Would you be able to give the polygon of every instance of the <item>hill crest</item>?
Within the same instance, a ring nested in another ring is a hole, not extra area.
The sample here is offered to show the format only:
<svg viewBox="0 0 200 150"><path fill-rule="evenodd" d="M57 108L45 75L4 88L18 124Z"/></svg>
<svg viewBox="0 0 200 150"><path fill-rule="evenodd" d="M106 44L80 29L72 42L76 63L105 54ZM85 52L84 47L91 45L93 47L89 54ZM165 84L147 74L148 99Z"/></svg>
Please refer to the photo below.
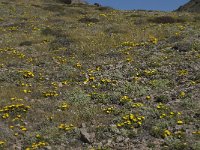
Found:
<svg viewBox="0 0 200 150"><path fill-rule="evenodd" d="M200 13L200 0L190 0L189 2L184 5L179 7L177 10L177 11L181 11L194 12Z"/></svg>

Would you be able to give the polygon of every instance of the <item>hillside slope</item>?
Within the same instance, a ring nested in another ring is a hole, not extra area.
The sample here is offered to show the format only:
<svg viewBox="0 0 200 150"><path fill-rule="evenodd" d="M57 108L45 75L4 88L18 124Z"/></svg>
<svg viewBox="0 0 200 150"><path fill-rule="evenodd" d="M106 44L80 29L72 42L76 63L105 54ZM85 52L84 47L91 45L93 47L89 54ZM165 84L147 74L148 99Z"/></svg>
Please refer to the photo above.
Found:
<svg viewBox="0 0 200 150"><path fill-rule="evenodd" d="M0 0L0 150L33 150L37 149L60 150L101 150L125 150L129 149L138 150L154 149L159 150L197 150L200 146L200 131L199 127L200 105L200 20L197 14L187 13L143 11L121 11L112 9L108 7L97 7L92 5L78 4L72 4L68 5L51 0L11 0Z"/></svg>
<svg viewBox="0 0 200 150"><path fill-rule="evenodd" d="M200 0L190 0L189 2L184 5L179 7L177 10L177 11L181 11L192 12L200 13Z"/></svg>

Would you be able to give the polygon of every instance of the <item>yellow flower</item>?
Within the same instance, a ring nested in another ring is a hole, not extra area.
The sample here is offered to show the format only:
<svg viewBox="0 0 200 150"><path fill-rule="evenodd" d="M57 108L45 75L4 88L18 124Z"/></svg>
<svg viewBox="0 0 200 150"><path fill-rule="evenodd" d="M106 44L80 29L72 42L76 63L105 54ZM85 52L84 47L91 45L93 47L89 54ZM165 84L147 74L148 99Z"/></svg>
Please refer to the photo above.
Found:
<svg viewBox="0 0 200 150"><path fill-rule="evenodd" d="M182 125L183 123L183 121L179 120L177 122L178 125Z"/></svg>
<svg viewBox="0 0 200 150"><path fill-rule="evenodd" d="M100 16L107 17L107 15L105 14L99 14Z"/></svg>
<svg viewBox="0 0 200 150"><path fill-rule="evenodd" d="M37 134L36 133L36 138L41 138L41 135Z"/></svg>
<svg viewBox="0 0 200 150"><path fill-rule="evenodd" d="M76 67L81 68L82 66L82 64L78 63L77 62Z"/></svg>
<svg viewBox="0 0 200 150"><path fill-rule="evenodd" d="M122 126L121 123L117 123L117 127L121 127Z"/></svg>
<svg viewBox="0 0 200 150"><path fill-rule="evenodd" d="M24 127L20 129L23 131L27 131L27 128Z"/></svg>
<svg viewBox="0 0 200 150"><path fill-rule="evenodd" d="M18 136L19 134L18 133L14 133L14 136Z"/></svg>
<svg viewBox="0 0 200 150"><path fill-rule="evenodd" d="M2 118L5 119L9 117L9 115L10 114L6 113L4 114L3 114Z"/></svg>
<svg viewBox="0 0 200 150"><path fill-rule="evenodd" d="M63 103L62 104L60 107L61 110L65 110L69 108L69 104L65 102Z"/></svg>
<svg viewBox="0 0 200 150"><path fill-rule="evenodd" d="M130 102L132 100L127 96L122 96L120 100L120 102Z"/></svg>
<svg viewBox="0 0 200 150"><path fill-rule="evenodd" d="M166 117L166 114L164 113L159 117L162 118Z"/></svg>
<svg viewBox="0 0 200 150"><path fill-rule="evenodd" d="M151 96L146 96L146 99L149 100L151 99Z"/></svg>
<svg viewBox="0 0 200 150"><path fill-rule="evenodd" d="M0 141L0 146L5 144L5 142L4 141Z"/></svg>
<svg viewBox="0 0 200 150"><path fill-rule="evenodd" d="M168 130L164 130L163 135L165 137L172 135L170 134L172 133Z"/></svg>
<svg viewBox="0 0 200 150"><path fill-rule="evenodd" d="M11 129L12 129L15 127L13 126L8 127Z"/></svg>
<svg viewBox="0 0 200 150"><path fill-rule="evenodd" d="M180 92L180 97L185 97L186 93L183 91Z"/></svg>
<svg viewBox="0 0 200 150"><path fill-rule="evenodd" d="M188 70L179 70L178 74L180 75L178 76L184 76L188 75Z"/></svg>

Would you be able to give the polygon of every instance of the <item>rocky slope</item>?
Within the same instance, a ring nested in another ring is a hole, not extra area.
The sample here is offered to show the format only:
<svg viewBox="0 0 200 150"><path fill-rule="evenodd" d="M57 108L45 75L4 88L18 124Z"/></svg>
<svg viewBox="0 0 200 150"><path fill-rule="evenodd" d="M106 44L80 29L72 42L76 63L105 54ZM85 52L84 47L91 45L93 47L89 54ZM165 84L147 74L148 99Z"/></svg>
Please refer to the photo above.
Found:
<svg viewBox="0 0 200 150"><path fill-rule="evenodd" d="M200 66L200 20L197 13L146 11L122 11L96 5L69 4L59 3L54 0L0 0L0 150L199 150L200 144Z"/></svg>
<svg viewBox="0 0 200 150"><path fill-rule="evenodd" d="M178 11L183 11L192 12L196 12L200 13L200 0L192 0L190 1L184 5L179 7L177 10Z"/></svg>

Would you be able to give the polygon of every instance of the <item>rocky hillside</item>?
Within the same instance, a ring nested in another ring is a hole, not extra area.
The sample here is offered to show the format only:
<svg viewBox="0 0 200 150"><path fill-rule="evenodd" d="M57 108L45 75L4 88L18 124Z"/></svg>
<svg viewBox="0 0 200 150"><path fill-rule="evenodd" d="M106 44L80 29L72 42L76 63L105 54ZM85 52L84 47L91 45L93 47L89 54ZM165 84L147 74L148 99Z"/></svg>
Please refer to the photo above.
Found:
<svg viewBox="0 0 200 150"><path fill-rule="evenodd" d="M0 0L0 150L198 150L200 146L200 44L200 18L197 14L181 12L137 11L121 11L96 5L72 4L66 4L53 0Z"/></svg>
<svg viewBox="0 0 200 150"><path fill-rule="evenodd" d="M190 0L189 2L184 5L179 7L177 10L177 11L181 11L192 12L200 13L200 0Z"/></svg>

